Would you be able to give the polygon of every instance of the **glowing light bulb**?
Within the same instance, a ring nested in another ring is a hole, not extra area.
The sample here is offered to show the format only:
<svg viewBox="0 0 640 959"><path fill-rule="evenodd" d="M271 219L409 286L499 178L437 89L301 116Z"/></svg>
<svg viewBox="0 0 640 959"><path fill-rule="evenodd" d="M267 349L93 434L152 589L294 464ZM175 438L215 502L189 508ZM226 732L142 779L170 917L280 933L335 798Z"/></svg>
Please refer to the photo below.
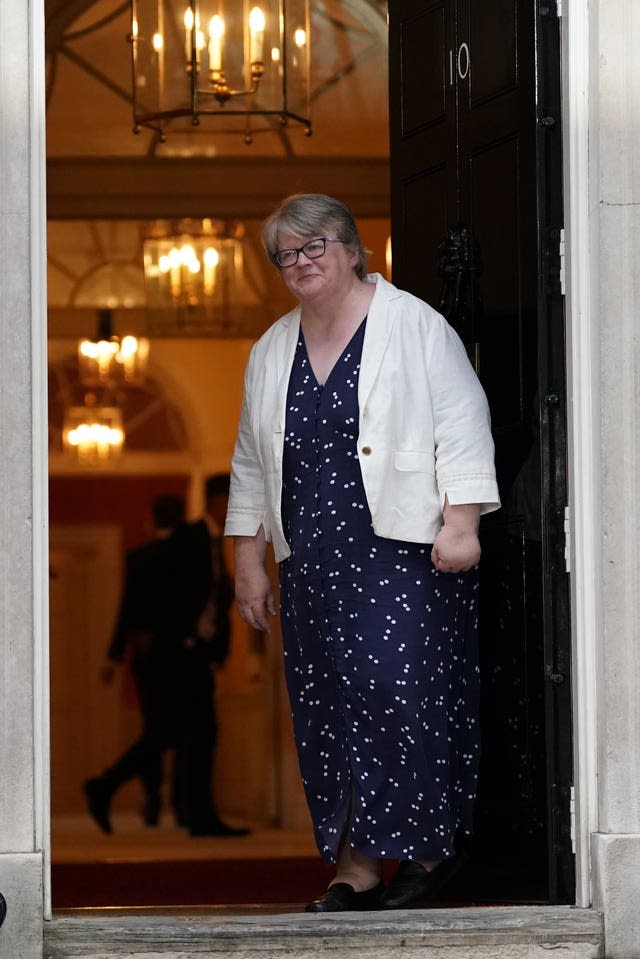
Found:
<svg viewBox="0 0 640 959"><path fill-rule="evenodd" d="M265 16L261 8L256 6L251 9L249 16L250 46L250 61L254 63L262 60L263 52L264 31L266 23Z"/></svg>

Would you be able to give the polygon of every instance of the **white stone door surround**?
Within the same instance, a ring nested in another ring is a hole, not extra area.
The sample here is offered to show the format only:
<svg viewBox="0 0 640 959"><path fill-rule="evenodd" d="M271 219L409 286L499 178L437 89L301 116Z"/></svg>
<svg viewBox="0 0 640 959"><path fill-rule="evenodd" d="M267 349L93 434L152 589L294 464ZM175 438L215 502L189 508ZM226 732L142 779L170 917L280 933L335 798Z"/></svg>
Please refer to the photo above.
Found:
<svg viewBox="0 0 640 959"><path fill-rule="evenodd" d="M573 680L576 882L576 903L584 907L591 904L590 861L590 837L597 827L596 808L596 763L595 650L600 613L597 580L595 515L598 501L597 451L597 391L592 387L597 377L597 351L591 313L594 273L591 269L592 254L589 176L589 82L590 48L588 0L569 0L562 23L562 61L565 235L565 286L566 290L568 455L569 471L569 559L571 582L572 664Z"/></svg>
<svg viewBox="0 0 640 959"><path fill-rule="evenodd" d="M636 316L639 298L637 251L640 228L638 170L640 62L631 46L640 29L638 0L563 0L563 95L565 146L565 203L571 495L570 500L575 709L578 905L588 906L593 898L605 911L608 955L630 959L640 936L637 902L640 871L640 711L638 705L636 608L640 607L636 554L638 535L640 437L635 429ZM5 494L0 522L4 550L0 556L1 622L0 651L6 695L0 704L0 767L10 786L0 791L0 888L13 896L2 937L13 959L34 959L43 907L41 881L48 873L48 756L46 390L44 62L44 0L3 0L0 10L0 318L4 350L0 351L1 420L4 443L0 477Z"/></svg>
<svg viewBox="0 0 640 959"><path fill-rule="evenodd" d="M0 952L15 959L32 959L42 952L42 915L49 905L43 898L43 876L48 873L49 828L48 823L48 636L46 328L46 277L44 14L44 0L2 0L0 7L0 303L0 416L2 505L0 515L0 665L2 688L0 701L0 886L8 905Z"/></svg>
<svg viewBox="0 0 640 959"><path fill-rule="evenodd" d="M576 807L577 905L593 905L604 912L606 955L616 959L635 959L640 943L640 673L640 554L638 547L640 528L640 419L638 415L640 272L640 63L636 53L640 30L640 6L636 0L562 0L566 261L570 510Z"/></svg>

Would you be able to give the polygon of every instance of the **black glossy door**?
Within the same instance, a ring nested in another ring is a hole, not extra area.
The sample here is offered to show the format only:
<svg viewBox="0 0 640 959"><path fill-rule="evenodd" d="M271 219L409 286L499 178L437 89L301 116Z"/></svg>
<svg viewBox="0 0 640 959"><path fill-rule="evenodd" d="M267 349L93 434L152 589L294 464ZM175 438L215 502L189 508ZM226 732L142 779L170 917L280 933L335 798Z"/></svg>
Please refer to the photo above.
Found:
<svg viewBox="0 0 640 959"><path fill-rule="evenodd" d="M441 308L466 342L490 401L503 509L483 520L481 652L483 755L472 863L450 894L466 900L570 902L573 896L573 862L569 833L571 762L568 595L563 556L563 526L566 497L565 449L564 328L558 269L561 205L558 27L551 2L538 8L533 0L390 0L390 85L393 281Z"/></svg>

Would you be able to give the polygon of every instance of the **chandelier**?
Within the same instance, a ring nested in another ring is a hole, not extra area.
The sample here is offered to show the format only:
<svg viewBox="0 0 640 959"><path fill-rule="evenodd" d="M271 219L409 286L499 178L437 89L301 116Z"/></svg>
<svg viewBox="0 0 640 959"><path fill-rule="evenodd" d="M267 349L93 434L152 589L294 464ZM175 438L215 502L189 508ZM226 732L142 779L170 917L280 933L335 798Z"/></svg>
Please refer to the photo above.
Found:
<svg viewBox="0 0 640 959"><path fill-rule="evenodd" d="M81 339L78 344L78 362L81 381L87 386L114 385L123 382L131 384L139 384L144 380L149 352L149 339L126 334L121 338L113 334L112 310L100 308L97 312L97 329L95 339Z"/></svg>
<svg viewBox="0 0 640 959"><path fill-rule="evenodd" d="M122 451L125 437L123 427L121 410L117 407L95 405L95 396L88 394L85 398L85 405L70 407L65 411L63 427L63 446L65 451L73 455L84 465L93 465L107 461Z"/></svg>
<svg viewBox="0 0 640 959"><path fill-rule="evenodd" d="M239 293L243 275L242 225L207 219L201 221L185 220L164 229L159 225L156 233L144 238L143 247L145 284L147 293L148 329L156 335L207 334L223 335L230 330L239 307Z"/></svg>
<svg viewBox="0 0 640 959"><path fill-rule="evenodd" d="M131 32L134 132L144 126L157 131L163 141L169 129L178 129L181 117L197 127L203 118L215 117L226 121L222 132L243 132L245 142L251 143L256 132L269 132L290 121L302 125L307 136L311 131L309 112L310 65L310 29L309 0L259 0L261 5L250 5L249 0L131 0Z"/></svg>

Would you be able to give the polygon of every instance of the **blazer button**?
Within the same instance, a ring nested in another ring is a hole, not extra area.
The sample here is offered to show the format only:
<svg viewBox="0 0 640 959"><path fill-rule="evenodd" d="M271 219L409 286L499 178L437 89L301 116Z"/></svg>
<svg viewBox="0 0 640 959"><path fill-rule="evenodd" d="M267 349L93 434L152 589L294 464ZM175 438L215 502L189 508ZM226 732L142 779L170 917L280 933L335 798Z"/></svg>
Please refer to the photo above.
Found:
<svg viewBox="0 0 640 959"><path fill-rule="evenodd" d="M363 446L361 451L363 455L368 456L371 454L372 450L370 446Z"/></svg>

